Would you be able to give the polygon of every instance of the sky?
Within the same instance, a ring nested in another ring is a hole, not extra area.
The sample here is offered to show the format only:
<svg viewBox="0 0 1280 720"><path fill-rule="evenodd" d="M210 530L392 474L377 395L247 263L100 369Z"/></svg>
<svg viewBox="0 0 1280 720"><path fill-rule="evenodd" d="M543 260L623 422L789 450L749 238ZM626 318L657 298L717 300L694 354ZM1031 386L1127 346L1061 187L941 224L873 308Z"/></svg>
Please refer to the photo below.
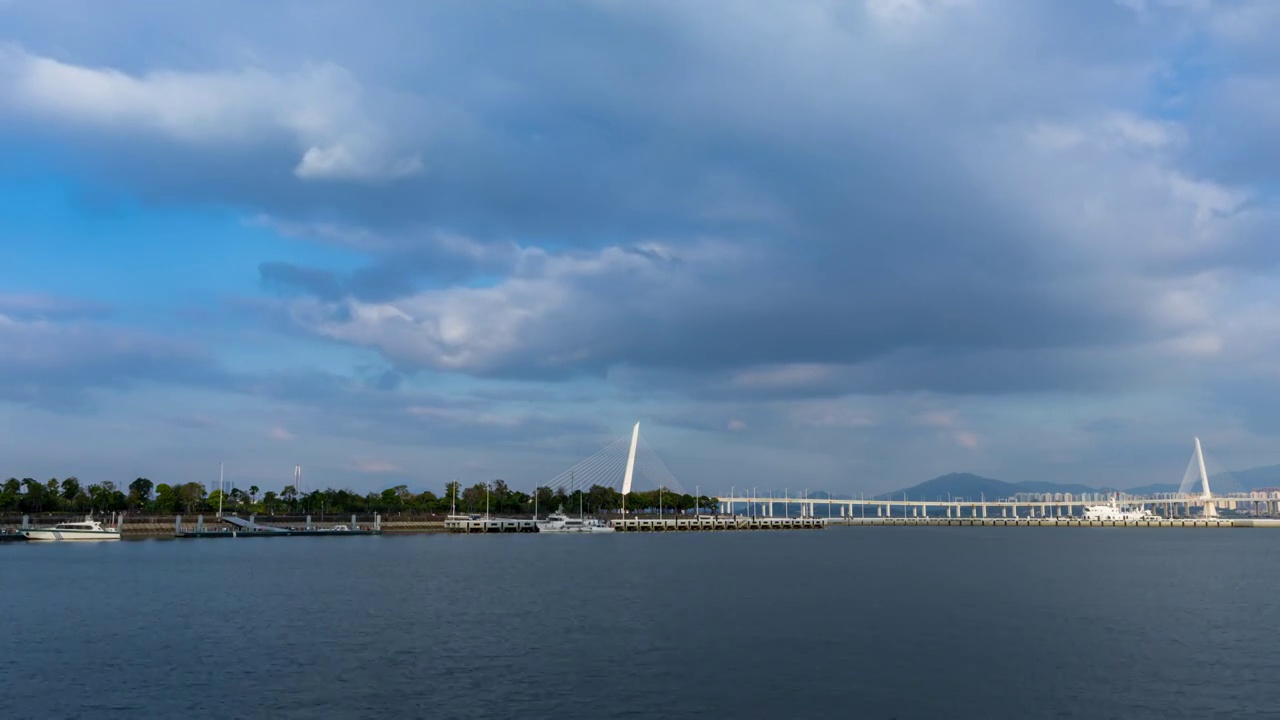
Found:
<svg viewBox="0 0 1280 720"><path fill-rule="evenodd" d="M0 0L0 476L213 482L220 462L237 485L284 486L301 463L305 485L367 491L404 483L415 491L500 478L529 490L642 423L642 436L686 488L725 494L731 486L852 493L889 491L949 472L1122 487L1180 480L1196 434L1228 470L1280 462L1280 221L1280 4L1269 0L668 0L431 1L284 0Z"/></svg>

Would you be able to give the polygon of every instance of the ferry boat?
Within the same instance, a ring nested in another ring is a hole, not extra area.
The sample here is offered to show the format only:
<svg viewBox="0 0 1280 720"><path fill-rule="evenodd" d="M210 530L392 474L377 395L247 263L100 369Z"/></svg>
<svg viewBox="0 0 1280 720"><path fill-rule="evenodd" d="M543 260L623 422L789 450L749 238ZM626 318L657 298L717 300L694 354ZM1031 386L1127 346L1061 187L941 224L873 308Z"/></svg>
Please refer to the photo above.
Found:
<svg viewBox="0 0 1280 720"><path fill-rule="evenodd" d="M604 522L595 519L571 518L559 512L549 514L546 520L536 522L537 532L556 533L606 533L615 531L613 527Z"/></svg>
<svg viewBox="0 0 1280 720"><path fill-rule="evenodd" d="M101 541L118 540L122 537L119 527L113 528L104 528L100 522L88 517L83 521L58 524L50 528L28 528L20 531L29 541Z"/></svg>
<svg viewBox="0 0 1280 720"><path fill-rule="evenodd" d="M1099 520L1127 522L1160 520L1162 518L1143 509L1124 508L1108 505L1092 505L1084 507L1084 520Z"/></svg>

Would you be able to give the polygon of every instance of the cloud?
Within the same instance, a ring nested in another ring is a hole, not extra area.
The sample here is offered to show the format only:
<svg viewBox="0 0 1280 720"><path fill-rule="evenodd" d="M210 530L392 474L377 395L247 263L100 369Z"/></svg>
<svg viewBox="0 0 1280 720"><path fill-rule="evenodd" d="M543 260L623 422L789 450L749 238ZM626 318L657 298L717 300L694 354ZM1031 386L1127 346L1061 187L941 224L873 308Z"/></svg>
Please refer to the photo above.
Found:
<svg viewBox="0 0 1280 720"><path fill-rule="evenodd" d="M75 126L89 126L116 133L137 134L154 133L179 143L198 146L217 152L221 147L254 144L281 134L303 152L293 172L303 180L386 180L421 173L424 163L415 152L397 146L398 138L365 111L368 93L347 70L332 64L312 65L282 76L255 69L208 72L157 71L135 76L113 68L80 66L32 54L16 46L0 46L0 96L10 112Z"/></svg>
<svg viewBox="0 0 1280 720"><path fill-rule="evenodd" d="M12 319L33 320L100 319L110 315L113 310L108 304L38 293L16 294L0 294L0 314Z"/></svg>
<svg viewBox="0 0 1280 720"><path fill-rule="evenodd" d="M295 440L297 436L282 426L275 426L270 429L267 434L268 438L276 441L285 442Z"/></svg>
<svg viewBox="0 0 1280 720"><path fill-rule="evenodd" d="M90 391L98 389L125 389L143 383L215 383L220 374L215 361L202 347L146 332L83 319L84 307L76 301L45 297L15 301L11 295L4 303L8 310L0 310L0 398L25 404L58 409L82 408L92 405Z"/></svg>
<svg viewBox="0 0 1280 720"><path fill-rule="evenodd" d="M289 432L304 437L336 437L369 441L381 445L408 445L418 447L482 446L492 448L528 446L557 447L564 442L581 449L607 434L601 424L537 405L475 397L452 393L431 393L387 383L380 372L357 372L349 375L311 370L291 370L261 373L226 374L216 385L217 389L270 402L299 413L290 422Z"/></svg>
<svg viewBox="0 0 1280 720"><path fill-rule="evenodd" d="M354 459L350 467L357 472L381 474L402 472L401 468L395 464L384 460L371 459L365 458Z"/></svg>

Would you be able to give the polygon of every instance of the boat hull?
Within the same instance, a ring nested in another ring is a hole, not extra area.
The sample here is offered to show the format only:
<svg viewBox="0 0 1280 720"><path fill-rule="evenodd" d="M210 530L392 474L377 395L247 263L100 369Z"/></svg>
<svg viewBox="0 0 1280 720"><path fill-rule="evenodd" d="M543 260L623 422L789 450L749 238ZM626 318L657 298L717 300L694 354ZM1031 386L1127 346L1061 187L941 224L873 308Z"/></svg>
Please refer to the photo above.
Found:
<svg viewBox="0 0 1280 720"><path fill-rule="evenodd" d="M54 529L47 528L23 530L20 532L30 541L92 542L117 541L121 539L120 531L105 531Z"/></svg>

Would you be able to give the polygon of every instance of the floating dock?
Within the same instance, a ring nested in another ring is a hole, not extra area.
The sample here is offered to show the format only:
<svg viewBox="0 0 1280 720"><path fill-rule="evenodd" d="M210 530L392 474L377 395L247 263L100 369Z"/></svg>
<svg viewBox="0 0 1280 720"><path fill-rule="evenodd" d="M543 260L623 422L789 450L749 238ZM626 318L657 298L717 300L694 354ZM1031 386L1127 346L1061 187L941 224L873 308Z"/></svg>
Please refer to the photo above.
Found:
<svg viewBox="0 0 1280 720"><path fill-rule="evenodd" d="M923 517L889 518L842 518L822 519L827 524L849 526L957 526L1042 527L1120 527L1143 528L1280 528L1280 519L1222 518L1187 518L1125 521L1115 520L1092 520L1081 518L927 518Z"/></svg>
<svg viewBox="0 0 1280 720"><path fill-rule="evenodd" d="M478 518L469 517L465 518L449 517L444 523L445 530L452 533L506 533L537 532L536 520L530 519Z"/></svg>
<svg viewBox="0 0 1280 720"><path fill-rule="evenodd" d="M610 520L609 525L617 532L686 532L713 531L821 529L827 524L824 518L777 518L734 516L701 516L674 518L631 518ZM478 518L449 518L444 524L447 531L455 533L505 533L538 532L535 520L527 519Z"/></svg>
<svg viewBox="0 0 1280 720"><path fill-rule="evenodd" d="M811 530L822 529L826 524L824 519L810 517L788 518L755 517L743 516L699 516L661 519L633 519L613 520L610 524L619 532L693 532L747 530L791 530L806 529Z"/></svg>
<svg viewBox="0 0 1280 720"><path fill-rule="evenodd" d="M205 526L203 515L198 517L195 530L187 530L183 528L181 515L175 517L175 538L235 538L258 537L289 537L306 536L339 537L382 535L380 516L375 516L374 526L370 528L361 528L356 523L356 516L352 515L350 525L335 524L325 527L314 526L309 515L304 527L284 527L256 522L255 515L247 519L231 516L223 516L217 520L229 526L210 529Z"/></svg>

